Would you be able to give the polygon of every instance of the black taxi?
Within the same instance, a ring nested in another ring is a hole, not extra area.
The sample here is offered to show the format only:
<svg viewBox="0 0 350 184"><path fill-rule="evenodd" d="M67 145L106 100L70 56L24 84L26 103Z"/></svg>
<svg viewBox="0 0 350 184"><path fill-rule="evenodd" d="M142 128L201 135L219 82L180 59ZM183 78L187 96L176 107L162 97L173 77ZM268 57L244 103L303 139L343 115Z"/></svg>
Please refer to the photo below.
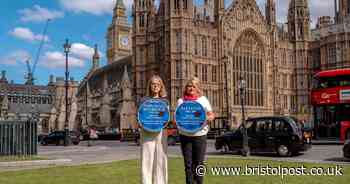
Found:
<svg viewBox="0 0 350 184"><path fill-rule="evenodd" d="M304 136L303 131L301 124L295 118L284 116L273 116L269 117L264 117L250 118L246 120L248 139L248 144L251 152L275 152L281 156L289 156L297 154L300 152L308 150L311 146L311 141L306 139ZM216 138L215 146L217 150L232 151L238 151L242 150L243 135L242 126L235 131L231 131L227 132L220 136Z"/></svg>

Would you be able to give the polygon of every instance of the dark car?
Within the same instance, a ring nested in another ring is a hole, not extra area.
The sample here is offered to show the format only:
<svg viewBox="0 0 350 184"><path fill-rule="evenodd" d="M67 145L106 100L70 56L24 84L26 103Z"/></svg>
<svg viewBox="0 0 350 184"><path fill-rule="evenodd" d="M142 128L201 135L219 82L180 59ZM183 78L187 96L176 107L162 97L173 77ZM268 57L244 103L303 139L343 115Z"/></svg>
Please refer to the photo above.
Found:
<svg viewBox="0 0 350 184"><path fill-rule="evenodd" d="M344 157L349 158L350 158L350 139L346 140L344 144L343 151Z"/></svg>
<svg viewBox="0 0 350 184"><path fill-rule="evenodd" d="M41 145L47 145L51 144L60 145L64 145L65 135L65 131L56 131L52 132L46 136L42 138L41 142ZM78 145L80 142L80 136L79 132L73 131L69 131L68 142L68 144L73 143L74 145Z"/></svg>
<svg viewBox="0 0 350 184"><path fill-rule="evenodd" d="M290 117L261 117L259 118L251 118L246 121L248 138L248 144L251 151L256 152L277 152L278 155L283 156L287 156L294 155L302 151L305 151L311 147L311 142L307 142L303 135L302 129L299 123L297 123L295 119ZM234 132L233 131L227 132L221 136L216 138L215 146L217 150L232 151L238 151L242 150L243 135L242 126Z"/></svg>

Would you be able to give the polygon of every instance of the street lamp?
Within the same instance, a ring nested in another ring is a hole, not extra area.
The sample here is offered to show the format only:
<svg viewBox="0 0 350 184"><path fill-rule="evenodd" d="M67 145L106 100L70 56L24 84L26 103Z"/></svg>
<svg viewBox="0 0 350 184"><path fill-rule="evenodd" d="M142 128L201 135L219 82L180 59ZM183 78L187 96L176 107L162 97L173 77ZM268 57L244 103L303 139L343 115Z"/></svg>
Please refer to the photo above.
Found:
<svg viewBox="0 0 350 184"><path fill-rule="evenodd" d="M64 146L67 146L68 144L68 132L69 134L68 127L68 80L69 76L68 67L68 53L70 52L71 44L70 45L68 39L66 39L66 41L64 45L63 44L64 50L64 52L66 57L65 66L65 126L64 124L65 133Z"/></svg>
<svg viewBox="0 0 350 184"><path fill-rule="evenodd" d="M231 116L229 114L230 110L229 112L229 96L228 83L229 85L228 78L228 71L227 73L228 67L228 58L226 55L222 58L224 65L224 70L226 85L225 84L226 100L226 110L227 118L226 125L229 126L230 126L230 120Z"/></svg>
<svg viewBox="0 0 350 184"><path fill-rule="evenodd" d="M240 98L242 114L242 120L243 138L243 146L242 155L245 156L249 156L250 154L248 142L247 128L246 126L245 115L245 111L244 107L245 99L246 81L244 80L242 76L241 75L238 85L240 93Z"/></svg>

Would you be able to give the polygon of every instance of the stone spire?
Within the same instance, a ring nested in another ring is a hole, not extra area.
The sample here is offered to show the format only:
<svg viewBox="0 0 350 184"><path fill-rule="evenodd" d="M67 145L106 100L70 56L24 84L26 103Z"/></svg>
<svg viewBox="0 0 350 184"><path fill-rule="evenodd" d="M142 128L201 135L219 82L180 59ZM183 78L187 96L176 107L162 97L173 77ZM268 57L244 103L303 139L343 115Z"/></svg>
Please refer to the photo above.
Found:
<svg viewBox="0 0 350 184"><path fill-rule="evenodd" d="M271 26L275 26L276 24L276 4L275 0L267 0L266 7L266 17L267 23Z"/></svg>
<svg viewBox="0 0 350 184"><path fill-rule="evenodd" d="M294 41L302 41L309 40L310 36L310 10L308 4L308 0L291 0L289 5L288 16L288 31L290 35L291 40Z"/></svg>
<svg viewBox="0 0 350 184"><path fill-rule="evenodd" d="M124 66L124 71L121 83L122 87L131 87L131 82L128 74L127 65Z"/></svg>
<svg viewBox="0 0 350 184"><path fill-rule="evenodd" d="M128 101L128 100L132 100L132 85L130 79L128 75L127 65L125 65L124 70L124 71L121 83L122 95L122 99Z"/></svg>
<svg viewBox="0 0 350 184"><path fill-rule="evenodd" d="M92 66L92 70L97 70L95 69L99 68L99 64L100 56L99 56L97 44L96 43L94 50L93 61Z"/></svg>
<svg viewBox="0 0 350 184"><path fill-rule="evenodd" d="M350 15L350 1L348 0L335 0L335 10L336 20L337 22L341 22L345 20L344 19Z"/></svg>

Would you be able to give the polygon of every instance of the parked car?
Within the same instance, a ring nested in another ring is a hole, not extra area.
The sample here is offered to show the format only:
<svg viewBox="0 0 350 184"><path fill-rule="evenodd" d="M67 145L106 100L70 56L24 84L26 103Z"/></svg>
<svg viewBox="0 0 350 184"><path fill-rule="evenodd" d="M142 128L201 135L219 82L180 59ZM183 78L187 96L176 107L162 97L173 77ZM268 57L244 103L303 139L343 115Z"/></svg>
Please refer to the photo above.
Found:
<svg viewBox="0 0 350 184"><path fill-rule="evenodd" d="M282 117L267 117L251 118L246 121L248 138L248 143L249 147L252 152L257 152L261 151L266 152L277 152L278 155L283 156L287 156L294 155L302 151L308 150L311 146L311 141L307 142L303 135L302 128L300 125L294 118L281 116ZM238 151L242 150L243 134L242 127L239 127L236 131L232 131L224 133L223 135L216 138L215 146L217 150L232 151Z"/></svg>
<svg viewBox="0 0 350 184"><path fill-rule="evenodd" d="M343 151L344 157L349 158L350 158L350 139L346 140L344 144Z"/></svg>
<svg viewBox="0 0 350 184"><path fill-rule="evenodd" d="M65 135L65 131L56 131L52 132L46 136L42 138L41 142L41 145L47 145L51 144L60 145L64 145ZM75 131L69 131L68 142L69 144L72 143L75 145L78 145L80 142L80 133Z"/></svg>

